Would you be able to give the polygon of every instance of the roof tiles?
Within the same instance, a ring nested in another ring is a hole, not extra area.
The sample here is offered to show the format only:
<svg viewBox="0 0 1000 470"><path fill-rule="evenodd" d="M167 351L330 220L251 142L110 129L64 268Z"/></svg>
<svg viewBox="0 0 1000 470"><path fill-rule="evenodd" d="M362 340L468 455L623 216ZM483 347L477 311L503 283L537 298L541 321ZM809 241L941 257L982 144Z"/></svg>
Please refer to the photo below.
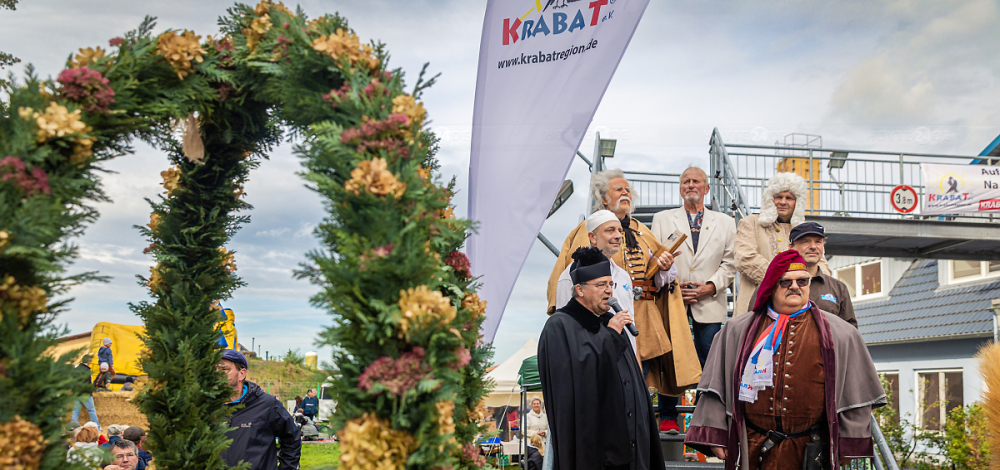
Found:
<svg viewBox="0 0 1000 470"><path fill-rule="evenodd" d="M938 282L938 260L925 260L914 261L885 299L863 302L854 305L860 331L866 343L871 344L911 341L943 339L954 336L991 336L993 331L992 299L1000 298L1000 277L976 282L941 286Z"/></svg>

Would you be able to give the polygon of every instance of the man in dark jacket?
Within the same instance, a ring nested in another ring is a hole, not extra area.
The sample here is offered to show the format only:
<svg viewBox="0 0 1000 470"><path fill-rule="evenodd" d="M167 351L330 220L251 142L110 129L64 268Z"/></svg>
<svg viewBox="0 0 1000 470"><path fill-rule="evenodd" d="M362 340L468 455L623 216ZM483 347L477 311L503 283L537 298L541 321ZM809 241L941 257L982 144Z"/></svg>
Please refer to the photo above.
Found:
<svg viewBox="0 0 1000 470"><path fill-rule="evenodd" d="M299 469L301 438L299 430L292 417L275 397L266 393L255 383L246 381L248 363L243 355L235 350L227 349L219 366L220 370L224 372L229 384L233 389L232 401L226 404L237 408L230 417L229 426L234 429L226 434L233 441L228 450L223 453L223 457L231 467L243 462L251 463L251 470L277 470L279 461L282 469ZM280 442L280 450L276 448L275 438Z"/></svg>
<svg viewBox="0 0 1000 470"><path fill-rule="evenodd" d="M314 421L315 420L319 410L319 403L316 392L313 388L307 391L307 396L302 399L301 407L305 416Z"/></svg>
<svg viewBox="0 0 1000 470"><path fill-rule="evenodd" d="M538 345L538 366L553 445L553 468L557 470L661 470L665 468L651 403L640 366L624 329L633 320L625 311L612 315L608 302L614 291L610 262L596 247L580 248L573 254L574 262L569 269L574 290L570 301L549 318L542 331Z"/></svg>

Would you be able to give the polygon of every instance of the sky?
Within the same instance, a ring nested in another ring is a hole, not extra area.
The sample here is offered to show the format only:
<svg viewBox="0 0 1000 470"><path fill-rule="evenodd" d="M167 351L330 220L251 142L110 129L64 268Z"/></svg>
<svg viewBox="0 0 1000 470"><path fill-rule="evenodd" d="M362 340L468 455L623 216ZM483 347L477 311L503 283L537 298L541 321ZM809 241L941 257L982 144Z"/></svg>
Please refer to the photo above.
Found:
<svg viewBox="0 0 1000 470"><path fill-rule="evenodd" d="M651 1L598 109L580 150L590 158L596 133L618 140L616 155L607 165L628 170L677 173L691 163L708 168L708 142L713 128L719 128L726 142L770 144L793 132L822 135L825 147L904 152L976 155L1000 133L1000 60L995 47L1000 41L1000 6L992 0L784 1L707 2L691 0ZM250 348L251 341L272 355L290 350L319 351L320 361L329 361L331 350L314 345L317 333L330 323L330 315L308 304L317 287L294 278L292 272L318 244L311 230L325 216L318 197L304 187L299 163L286 142L251 174L246 190L252 220L231 241L240 274L248 284L224 304L234 310L241 343ZM339 11L363 40L383 41L391 53L390 68L401 67L412 84L424 62L441 77L423 97L432 129L442 140L439 155L442 176L457 179L456 214L466 215L471 126L479 48L486 1L355 0L298 2L310 17ZM147 290L137 284L135 275L147 274L154 261L142 252L147 243L133 226L148 223L149 208L143 198L162 192L160 172L169 166L165 154L139 143L135 153L110 161L102 183L113 202L96 205L102 216L77 241L81 257L68 269L71 273L95 270L112 278L111 283L77 286L69 295L76 299L58 321L72 333L88 332L99 321L140 324L127 303L148 300ZM192 29L201 35L218 33L216 21L231 4L220 0L115 1L22 0L16 11L0 10L0 48L24 61L8 70L20 74L28 62L43 76L57 76L67 57L79 47L106 46L108 40L138 26L145 14L158 17L157 34L167 29ZM545 285L556 258L540 243L534 244L514 289L494 342L497 364L539 334L546 318ZM541 229L558 246L585 213L589 169L577 158L566 177L574 181L577 192Z"/></svg>

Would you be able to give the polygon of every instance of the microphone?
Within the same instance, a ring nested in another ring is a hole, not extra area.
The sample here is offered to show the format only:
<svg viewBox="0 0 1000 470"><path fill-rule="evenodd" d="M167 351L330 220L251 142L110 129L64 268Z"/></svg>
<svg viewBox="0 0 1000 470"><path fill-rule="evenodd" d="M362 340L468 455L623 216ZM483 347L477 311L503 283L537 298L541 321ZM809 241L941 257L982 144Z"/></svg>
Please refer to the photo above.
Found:
<svg viewBox="0 0 1000 470"><path fill-rule="evenodd" d="M613 309L615 313L621 312L623 309L618 301L615 297L611 297L608 301L609 306ZM629 332L633 337L638 337L638 332L634 324L630 323L630 324L625 325Z"/></svg>

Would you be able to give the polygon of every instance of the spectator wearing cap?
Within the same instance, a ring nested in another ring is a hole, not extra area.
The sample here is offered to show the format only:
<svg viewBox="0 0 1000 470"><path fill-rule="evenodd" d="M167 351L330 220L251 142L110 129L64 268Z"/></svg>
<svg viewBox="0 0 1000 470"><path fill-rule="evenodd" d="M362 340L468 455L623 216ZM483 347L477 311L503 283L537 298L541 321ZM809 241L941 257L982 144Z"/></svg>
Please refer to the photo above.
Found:
<svg viewBox="0 0 1000 470"><path fill-rule="evenodd" d="M107 363L109 367L108 370L112 379L115 375L113 353L111 347L112 341L110 337L105 337L102 342L102 347L98 351L98 363Z"/></svg>
<svg viewBox="0 0 1000 470"><path fill-rule="evenodd" d="M107 430L108 436L108 441L98 446L104 450L110 452L112 447L116 441L123 439L121 436L125 428L121 425L113 424L108 426Z"/></svg>
<svg viewBox="0 0 1000 470"><path fill-rule="evenodd" d="M100 425L94 403L92 393L88 392L84 398L78 397L74 400L72 418L72 422L79 422L79 417L82 405L86 407L91 421L97 424L100 430ZM79 374L81 380L92 386L91 383L91 368L90 364L92 360L92 356L88 354L82 357L81 363L75 369Z"/></svg>
<svg viewBox="0 0 1000 470"><path fill-rule="evenodd" d="M236 407L229 421L229 427L233 429L227 433L227 437L232 439L232 443L222 456L230 466L235 466L243 462L249 463L252 470L273 470L278 468L279 461L282 469L299 469L301 446L301 436L299 428L292 417L275 397L266 393L256 384L247 380L248 364L243 354L228 348L224 353L218 369L224 373L228 383L233 390L231 400L226 406ZM276 438L280 445L280 451L276 445Z"/></svg>
<svg viewBox="0 0 1000 470"><path fill-rule="evenodd" d="M819 264L825 257L825 231L823 226L814 222L805 222L794 227L790 232L791 247L805 259L809 274L812 278L809 293L809 299L820 309L833 314L841 318L854 326L858 326L848 288L843 282L836 279L821 270Z"/></svg>
<svg viewBox="0 0 1000 470"><path fill-rule="evenodd" d="M747 216L739 221L735 239L735 266L740 275L738 295L734 304L734 316L749 312L755 298L753 294L763 278L769 264L778 253L791 249L790 232L794 227L804 222L809 203L809 193L806 181L800 176L794 173L778 172L769 179L761 199L760 213ZM830 270L824 257L819 263L820 269L830 275Z"/></svg>
<svg viewBox="0 0 1000 470"><path fill-rule="evenodd" d="M143 447L146 440L146 433L141 427L135 426L130 426L122 432L122 439L132 442L138 450L137 452L138 458L136 466L136 470L143 470L149 465L152 460L152 454L149 452L144 450Z"/></svg>

